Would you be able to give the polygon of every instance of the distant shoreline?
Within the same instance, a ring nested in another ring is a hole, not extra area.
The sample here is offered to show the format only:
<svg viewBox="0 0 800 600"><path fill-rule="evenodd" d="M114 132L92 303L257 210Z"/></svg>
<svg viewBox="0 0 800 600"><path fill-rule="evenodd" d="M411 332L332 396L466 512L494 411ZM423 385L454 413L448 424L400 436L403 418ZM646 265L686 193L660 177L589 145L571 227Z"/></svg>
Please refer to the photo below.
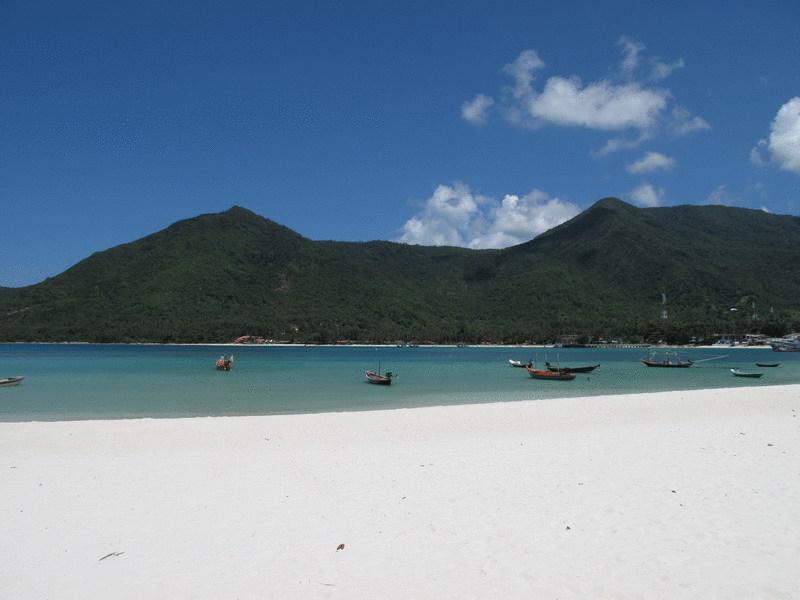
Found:
<svg viewBox="0 0 800 600"><path fill-rule="evenodd" d="M395 347L411 349L424 348L447 348L460 349L464 348L475 349L485 348L489 349L508 348L569 350L580 349L653 349L657 350L684 349L711 349L728 350L756 349L768 350L772 347L768 345L679 345L619 344L588 345L577 347L531 344L468 344L464 345L450 344L420 344L416 346L399 346L395 344L367 343L337 344L272 343L254 344L247 344L228 342L207 342L201 343L179 342L93 342L79 341L41 342L18 341L14 342L0 342L0 345L68 345L127 346L210 347L261 347L306 348L312 347L331 348L337 347L376 348L391 348Z"/></svg>

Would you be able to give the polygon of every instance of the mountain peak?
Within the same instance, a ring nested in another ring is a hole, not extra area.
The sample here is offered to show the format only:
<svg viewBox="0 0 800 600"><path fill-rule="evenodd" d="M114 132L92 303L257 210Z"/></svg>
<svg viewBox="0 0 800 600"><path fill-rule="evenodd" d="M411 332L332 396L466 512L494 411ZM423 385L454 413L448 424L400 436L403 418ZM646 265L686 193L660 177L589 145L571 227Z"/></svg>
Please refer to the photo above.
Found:
<svg viewBox="0 0 800 600"><path fill-rule="evenodd" d="M615 197L604 197L593 204L587 211L598 208L616 210L627 210L634 209L634 206Z"/></svg>

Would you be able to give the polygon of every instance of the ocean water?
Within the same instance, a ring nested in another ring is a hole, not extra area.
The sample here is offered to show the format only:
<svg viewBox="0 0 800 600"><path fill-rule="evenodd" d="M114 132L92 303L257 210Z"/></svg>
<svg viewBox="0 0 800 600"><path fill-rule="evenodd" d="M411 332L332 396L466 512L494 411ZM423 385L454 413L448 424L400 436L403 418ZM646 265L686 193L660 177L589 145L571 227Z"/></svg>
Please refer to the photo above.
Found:
<svg viewBox="0 0 800 600"><path fill-rule="evenodd" d="M696 360L723 355L727 357L702 362L688 369L647 368L638 361L648 352L642 349L576 349L397 347L243 347L126 345L0 344L0 377L23 375L27 378L20 386L0 389L0 421L61 420L228 415L256 415L348 411L522 400L552 400L565 397L746 386L764 386L800 383L800 353L778 353L762 349L681 349L680 357ZM509 367L508 359L560 362L563 367L601 363L600 369L570 381L544 381L531 379L525 370ZM370 385L364 380L365 369L399 374L391 387ZM222 354L235 354L234 368L229 372L216 371L214 361ZM731 368L764 371L762 379L736 378L730 372ZM757 369L755 362L781 362L781 367Z"/></svg>

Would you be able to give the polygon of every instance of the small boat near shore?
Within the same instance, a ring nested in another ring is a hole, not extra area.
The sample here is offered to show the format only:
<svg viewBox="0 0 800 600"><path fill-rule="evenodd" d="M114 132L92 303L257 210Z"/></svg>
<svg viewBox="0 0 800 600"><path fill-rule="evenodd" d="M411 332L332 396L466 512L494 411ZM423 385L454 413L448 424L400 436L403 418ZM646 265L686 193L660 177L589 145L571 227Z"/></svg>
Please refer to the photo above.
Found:
<svg viewBox="0 0 800 600"><path fill-rule="evenodd" d="M758 363L757 361L756 366L764 368L770 368L779 367L781 363Z"/></svg>
<svg viewBox="0 0 800 600"><path fill-rule="evenodd" d="M222 356L216 361L215 365L217 370L226 371L230 371L235 358L231 355L227 358Z"/></svg>
<svg viewBox="0 0 800 600"><path fill-rule="evenodd" d="M647 358L640 359L642 363L649 367L672 368L686 368L691 367L694 363L691 359L682 359L675 353L667 353L661 356L658 356L654 353L650 353Z"/></svg>
<svg viewBox="0 0 800 600"><path fill-rule="evenodd" d="M19 385L25 378L24 376L13 376L15 377L0 378L0 387L11 387Z"/></svg>
<svg viewBox="0 0 800 600"><path fill-rule="evenodd" d="M559 381L569 381L575 379L576 375L569 373L548 371L544 371L528 367L527 371L532 378L537 379Z"/></svg>
<svg viewBox="0 0 800 600"><path fill-rule="evenodd" d="M548 362L545 363L545 364L549 372L570 373L587 373L591 372L600 366L600 364L586 366L576 367L565 367L555 366Z"/></svg>
<svg viewBox="0 0 800 600"><path fill-rule="evenodd" d="M381 385L391 385L393 377L396 377L392 372L388 372L384 375L375 372L368 369L365 373L367 381L372 384Z"/></svg>
<svg viewBox="0 0 800 600"><path fill-rule="evenodd" d="M532 366L532 361L529 360L527 363L523 363L522 361L510 359L508 361L510 365L510 366L518 368L528 368Z"/></svg>
<svg viewBox="0 0 800 600"><path fill-rule="evenodd" d="M762 377L763 373L757 372L750 372L742 371L738 369L733 369L729 369L733 375L737 377L754 378L758 378Z"/></svg>

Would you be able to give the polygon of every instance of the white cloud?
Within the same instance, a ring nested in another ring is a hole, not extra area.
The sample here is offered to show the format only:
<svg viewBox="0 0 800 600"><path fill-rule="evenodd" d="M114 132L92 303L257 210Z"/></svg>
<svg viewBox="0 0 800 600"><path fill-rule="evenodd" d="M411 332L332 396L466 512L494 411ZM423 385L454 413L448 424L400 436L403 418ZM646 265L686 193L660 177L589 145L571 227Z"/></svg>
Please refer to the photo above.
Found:
<svg viewBox="0 0 800 600"><path fill-rule="evenodd" d="M643 44L626 36L621 36L617 44L622 47L623 59L620 67L623 73L628 77L632 76L639 63L639 55L646 48Z"/></svg>
<svg viewBox="0 0 800 600"><path fill-rule="evenodd" d="M706 204L731 206L736 204L738 200L734 195L729 192L726 185L721 184L708 195L705 201Z"/></svg>
<svg viewBox="0 0 800 600"><path fill-rule="evenodd" d="M760 139L756 146L751 149L750 154L750 161L754 164L759 166L763 165L767 162L764 158L761 152L761 149L766 147L768 143L766 139Z"/></svg>
<svg viewBox="0 0 800 600"><path fill-rule="evenodd" d="M695 131L710 129L709 123L701 117L693 115L687 110L680 106L676 106L671 111L668 128L673 134L679 136L683 136Z"/></svg>
<svg viewBox="0 0 800 600"><path fill-rule="evenodd" d="M532 83L534 78L534 72L543 68L545 64L541 59L536 51L532 49L528 49L521 52L514 62L507 64L503 67L503 71L513 77L515 81L515 85L512 91L512 95L518 99L522 99L526 98L533 93Z"/></svg>
<svg viewBox="0 0 800 600"><path fill-rule="evenodd" d="M635 138L629 138L621 137L608 139L602 147L591 152L592 156L597 157L601 157L616 152L624 150L636 148L652 137L651 133L647 131L643 131Z"/></svg>
<svg viewBox="0 0 800 600"><path fill-rule="evenodd" d="M659 170L667 170L673 167L676 163L675 159L660 153L651 151L646 153L643 157L626 166L627 171L634 174L641 174Z"/></svg>
<svg viewBox="0 0 800 600"><path fill-rule="evenodd" d="M661 81L670 76L672 72L685 66L685 64L682 58L680 58L670 63L666 63L656 59L652 61L652 66L650 75L650 79L657 81Z"/></svg>
<svg viewBox="0 0 800 600"><path fill-rule="evenodd" d="M709 124L701 117L693 115L684 108L675 105L671 91L654 84L663 80L675 70L684 66L683 58L670 62L643 57L645 46L632 38L624 36L618 40L623 56L615 76L586 81L575 75L553 75L537 85L537 75L547 65L533 48L524 50L510 63L503 66L503 72L514 80L493 97L480 95L462 105L462 116L470 122L484 122L486 109L494 103L507 121L517 126L534 129L546 126L580 127L592 130L628 132L607 141L603 147L592 152L597 156L637 146L644 140L654 136L658 132L671 132L678 135L709 128ZM637 75L642 64L650 64L649 74Z"/></svg>
<svg viewBox="0 0 800 600"><path fill-rule="evenodd" d="M761 148L766 148L769 152L771 161L784 170L800 173L800 97L794 97L784 104L779 110L771 125L771 131L768 139L759 141L756 147L751 150L750 159L756 164L761 164L765 162L761 153Z"/></svg>
<svg viewBox="0 0 800 600"><path fill-rule="evenodd" d="M490 107L494 104L494 100L490 97L486 96L482 94L478 94L473 100L465 102L462 106L461 111L462 118L474 124L482 124L486 122L487 114Z"/></svg>
<svg viewBox="0 0 800 600"><path fill-rule="evenodd" d="M578 126L602 130L647 129L653 126L661 112L667 105L668 93L664 90L646 89L635 83L615 85L607 81L601 81L584 86L577 77L566 78L555 76L548 80L541 94L532 99L528 106L529 115L534 119L559 125Z"/></svg>
<svg viewBox="0 0 800 600"><path fill-rule="evenodd" d="M665 192L664 188L656 188L648 183L643 183L628 194L633 201L641 206L648 207L656 207L660 205Z"/></svg>
<svg viewBox="0 0 800 600"><path fill-rule="evenodd" d="M467 185L457 183L452 186L440 185L426 202L422 211L407 221L399 241L412 244L431 245L447 245L477 248L501 248L525 242L578 214L581 210L575 204L552 197L537 189L524 196L508 194L499 201L473 194Z"/></svg>

